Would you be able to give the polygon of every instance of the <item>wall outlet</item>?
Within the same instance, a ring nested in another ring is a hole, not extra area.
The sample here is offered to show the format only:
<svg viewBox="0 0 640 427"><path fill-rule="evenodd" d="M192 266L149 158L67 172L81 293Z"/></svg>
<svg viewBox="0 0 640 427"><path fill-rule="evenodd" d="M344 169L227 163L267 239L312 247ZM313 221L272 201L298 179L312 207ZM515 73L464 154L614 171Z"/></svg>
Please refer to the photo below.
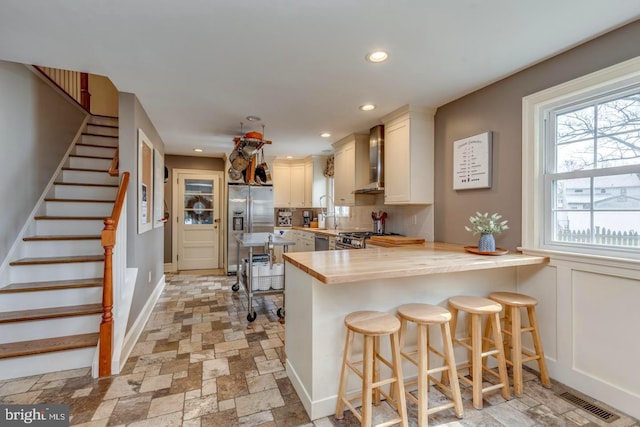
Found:
<svg viewBox="0 0 640 427"><path fill-rule="evenodd" d="M412 218L412 223L413 225L417 225L417 215L413 215Z"/></svg>
<svg viewBox="0 0 640 427"><path fill-rule="evenodd" d="M152 271L149 271L148 278L148 282L150 285L152 277L151 272Z"/></svg>

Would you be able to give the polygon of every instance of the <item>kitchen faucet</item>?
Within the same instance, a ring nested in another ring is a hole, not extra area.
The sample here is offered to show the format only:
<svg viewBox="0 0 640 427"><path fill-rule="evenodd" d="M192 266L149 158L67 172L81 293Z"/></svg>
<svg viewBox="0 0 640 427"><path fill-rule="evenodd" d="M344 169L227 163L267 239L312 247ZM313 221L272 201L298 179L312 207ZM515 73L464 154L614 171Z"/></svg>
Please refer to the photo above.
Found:
<svg viewBox="0 0 640 427"><path fill-rule="evenodd" d="M338 218L335 213L335 203L333 199L332 199L330 195L322 195L319 199L321 215L324 215L325 219L329 218L333 218L334 222L334 229L338 229ZM327 199L327 207L325 208L322 203L323 199ZM329 214L329 206L333 207L333 212Z"/></svg>

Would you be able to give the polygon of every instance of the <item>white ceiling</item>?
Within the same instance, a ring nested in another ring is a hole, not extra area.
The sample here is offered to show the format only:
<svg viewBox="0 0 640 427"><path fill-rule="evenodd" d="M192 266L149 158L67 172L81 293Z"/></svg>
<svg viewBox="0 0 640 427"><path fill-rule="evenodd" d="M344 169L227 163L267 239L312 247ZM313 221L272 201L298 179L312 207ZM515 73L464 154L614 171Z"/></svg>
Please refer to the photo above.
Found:
<svg viewBox="0 0 640 427"><path fill-rule="evenodd" d="M245 122L244 131L262 129L246 121L248 115L260 116L265 127L265 138L274 142L264 150L267 156L319 154L331 148L331 143L353 132L366 132L384 115L406 104L436 107L640 17L640 0L538 0L534 1L492 0L89 0L1 0L0 5L0 59L90 72L108 76L120 91L136 94L162 137L167 154L218 156L231 152L233 136L240 134L240 122ZM364 59L367 52L379 47L388 51L391 57L383 64L371 64ZM369 112L359 111L357 106L371 102L379 108ZM325 130L333 135L327 140L319 137ZM192 148L201 147L206 151L197 155Z"/></svg>

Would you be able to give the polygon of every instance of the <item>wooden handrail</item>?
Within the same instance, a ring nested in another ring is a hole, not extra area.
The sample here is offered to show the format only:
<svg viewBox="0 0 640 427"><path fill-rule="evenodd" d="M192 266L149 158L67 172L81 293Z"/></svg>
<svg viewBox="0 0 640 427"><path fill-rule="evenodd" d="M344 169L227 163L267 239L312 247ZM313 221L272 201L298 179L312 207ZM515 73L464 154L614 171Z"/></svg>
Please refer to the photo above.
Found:
<svg viewBox="0 0 640 427"><path fill-rule="evenodd" d="M99 377L111 376L112 340L113 342L113 317L112 313L113 305L113 267L112 263L113 249L116 243L116 232L119 220L125 199L130 173L124 172L121 179L116 199L112 211L111 216L104 220L105 226L101 234L101 243L104 248L104 277L102 305L103 309L102 319L100 327L99 366Z"/></svg>
<svg viewBox="0 0 640 427"><path fill-rule="evenodd" d="M119 149L116 149L109 170L109 174L112 176L118 176L119 174Z"/></svg>

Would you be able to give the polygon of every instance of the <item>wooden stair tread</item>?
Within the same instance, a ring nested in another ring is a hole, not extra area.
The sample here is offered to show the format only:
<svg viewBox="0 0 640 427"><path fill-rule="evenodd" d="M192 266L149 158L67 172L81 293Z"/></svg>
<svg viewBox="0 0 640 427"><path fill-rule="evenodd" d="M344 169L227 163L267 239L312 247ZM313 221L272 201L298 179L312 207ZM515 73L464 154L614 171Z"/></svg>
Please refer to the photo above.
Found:
<svg viewBox="0 0 640 427"><path fill-rule="evenodd" d="M54 182L54 185L58 185L77 186L100 187L104 187L117 188L120 186L117 184L109 184L87 183L83 183L63 182Z"/></svg>
<svg viewBox="0 0 640 427"><path fill-rule="evenodd" d="M91 147L104 148L117 150L119 148L117 147L107 145L95 144L77 143L76 146ZM75 155L73 156L77 156L79 155Z"/></svg>
<svg viewBox="0 0 640 427"><path fill-rule="evenodd" d="M38 309L23 310L0 313L0 323L5 323L36 320L57 318L98 314L102 313L102 304L86 304L82 305L59 307L54 307Z"/></svg>
<svg viewBox="0 0 640 427"><path fill-rule="evenodd" d="M82 133L82 135L95 136L101 137L114 138L118 138L118 136L111 135L107 135L92 133Z"/></svg>
<svg viewBox="0 0 640 427"><path fill-rule="evenodd" d="M92 172L108 173L108 170L98 169L77 168L64 167L63 166L62 170L73 171Z"/></svg>
<svg viewBox="0 0 640 427"><path fill-rule="evenodd" d="M36 236L30 236L22 238L25 241L43 241L76 240L100 240L102 236L98 235L38 235Z"/></svg>
<svg viewBox="0 0 640 427"><path fill-rule="evenodd" d="M70 154L69 157L80 158L94 159L105 160L113 160L113 157L98 156L84 155ZM100 148L104 148L106 147L102 147ZM115 147L112 148L116 149Z"/></svg>
<svg viewBox="0 0 640 427"><path fill-rule="evenodd" d="M119 128L119 126L117 125L111 125L101 124L87 123L87 125L94 126L102 127L113 128Z"/></svg>
<svg viewBox="0 0 640 427"><path fill-rule="evenodd" d="M35 216L37 217L33 217L37 220L102 220L102 221L106 218L102 216Z"/></svg>
<svg viewBox="0 0 640 427"><path fill-rule="evenodd" d="M98 114L91 114L92 117L102 118L119 119L119 116L106 115ZM91 124L93 123L89 123L87 124Z"/></svg>
<svg viewBox="0 0 640 427"><path fill-rule="evenodd" d="M114 203L115 201L116 200L96 199L74 199L54 198L45 198L44 201L49 202L77 202L84 203L82 202L91 203Z"/></svg>
<svg viewBox="0 0 640 427"><path fill-rule="evenodd" d="M27 258L23 258L9 263L11 266L28 265L58 264L71 263L96 262L104 261L104 255L92 255L90 256L77 256L55 257L45 257Z"/></svg>
<svg viewBox="0 0 640 427"><path fill-rule="evenodd" d="M51 338L27 341L0 344L0 358L5 358L18 357L60 351L92 347L97 345L99 337L99 333L84 334Z"/></svg>
<svg viewBox="0 0 640 427"><path fill-rule="evenodd" d="M103 278L88 278L86 279L81 279L67 280L34 282L14 283L10 284L4 288L0 288L0 293L32 292L37 291L58 290L75 288L98 287L103 287Z"/></svg>

